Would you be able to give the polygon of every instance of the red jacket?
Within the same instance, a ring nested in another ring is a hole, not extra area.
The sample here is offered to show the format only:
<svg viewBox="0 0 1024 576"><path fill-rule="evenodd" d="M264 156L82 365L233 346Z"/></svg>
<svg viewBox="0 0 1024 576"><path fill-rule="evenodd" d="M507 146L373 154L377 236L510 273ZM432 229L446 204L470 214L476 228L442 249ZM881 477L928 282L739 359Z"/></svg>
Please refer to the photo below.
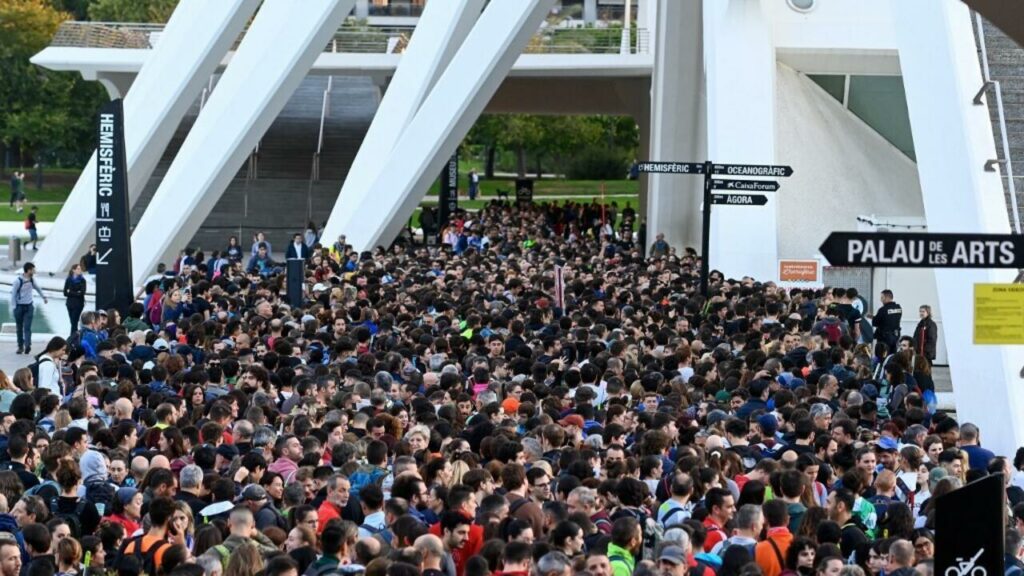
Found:
<svg viewBox="0 0 1024 576"><path fill-rule="evenodd" d="M464 576L466 564L469 558L478 554L484 541L484 531L482 526L473 523L470 527L469 539L461 549L453 550L451 554L456 567L456 572L457 576ZM443 538L442 530L439 522L430 526L429 533L439 537Z"/></svg>

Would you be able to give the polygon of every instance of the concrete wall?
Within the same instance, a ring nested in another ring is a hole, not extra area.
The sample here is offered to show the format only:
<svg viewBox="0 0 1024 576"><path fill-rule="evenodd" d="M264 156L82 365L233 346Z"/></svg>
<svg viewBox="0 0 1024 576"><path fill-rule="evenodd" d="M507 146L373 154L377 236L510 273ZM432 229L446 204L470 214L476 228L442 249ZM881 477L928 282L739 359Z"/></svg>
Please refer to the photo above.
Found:
<svg viewBox="0 0 1024 576"><path fill-rule="evenodd" d="M783 64L778 64L776 73L777 147L785 152L786 163L795 167L794 177L781 180L781 189L777 192L779 227L779 258L805 258L818 256L818 248L832 230L856 230L858 215L903 216L924 217L921 190L915 164L807 77Z"/></svg>

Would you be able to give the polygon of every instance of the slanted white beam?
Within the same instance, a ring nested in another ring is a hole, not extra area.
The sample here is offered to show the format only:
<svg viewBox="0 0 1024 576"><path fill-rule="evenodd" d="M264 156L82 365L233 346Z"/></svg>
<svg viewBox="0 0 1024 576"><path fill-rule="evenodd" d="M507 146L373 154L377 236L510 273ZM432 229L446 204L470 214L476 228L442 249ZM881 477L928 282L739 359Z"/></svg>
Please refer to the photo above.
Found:
<svg viewBox="0 0 1024 576"><path fill-rule="evenodd" d="M122 78L121 85L132 85L124 101L125 136L129 199L133 203L138 198L185 114L259 5L260 0L181 0L167 24L155 48L147 52L146 63L133 81ZM64 272L83 255L94 236L95 221L87 216L95 212L96 156L94 152L69 196L34 261L40 270L56 273ZM118 83L110 82L107 89Z"/></svg>
<svg viewBox="0 0 1024 576"><path fill-rule="evenodd" d="M474 27L386 159L368 195L352 209L359 217L345 233L353 246L361 250L392 242L411 215L444 164L475 122L550 9L555 0L491 0Z"/></svg>
<svg viewBox="0 0 1024 576"><path fill-rule="evenodd" d="M345 179L340 193L322 234L323 242L328 244L353 226L353 222L364 216L351 209L363 201L377 177L383 164L381 160L389 155L399 137L480 15L484 0L447 0L427 4L404 54Z"/></svg>
<svg viewBox="0 0 1024 576"><path fill-rule="evenodd" d="M930 233L1011 233L1007 217L1000 173L985 171L984 164L997 156L987 103L976 107L972 101L982 82L968 7L957 0L901 0L892 3L907 103L927 223ZM1013 454L1024 442L1024 393L1020 386L1020 369L1024 364L1024 349L1018 346L975 345L973 341L973 292L975 283L1011 283L1015 277L1015 270L935 269L936 289L943 314L942 325L954 389L958 421L979 424L983 430L982 445L1001 455ZM924 302L902 302L904 310L912 310Z"/></svg>
<svg viewBox="0 0 1024 576"><path fill-rule="evenodd" d="M161 261L169 261L194 235L258 141L284 106L354 4L354 0L265 0L209 100L196 121L133 234L133 272L136 283L141 283Z"/></svg>

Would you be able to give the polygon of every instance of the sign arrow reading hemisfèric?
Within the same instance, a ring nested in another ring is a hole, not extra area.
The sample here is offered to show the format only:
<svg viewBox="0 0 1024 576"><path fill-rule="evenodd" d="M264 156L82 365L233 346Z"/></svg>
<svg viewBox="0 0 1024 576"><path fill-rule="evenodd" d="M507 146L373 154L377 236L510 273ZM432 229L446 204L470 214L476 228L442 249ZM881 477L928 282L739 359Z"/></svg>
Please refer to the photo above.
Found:
<svg viewBox="0 0 1024 576"><path fill-rule="evenodd" d="M750 206L763 206L767 204L768 198L764 195L742 194L712 194L712 204L717 205Z"/></svg>
<svg viewBox="0 0 1024 576"><path fill-rule="evenodd" d="M704 174L704 163L676 162L655 162L648 161L637 163L637 170L642 173L657 173L680 174Z"/></svg>
<svg viewBox="0 0 1024 576"><path fill-rule="evenodd" d="M108 250L101 255L97 255L96 260L96 265L105 265L109 264L105 259L113 252L113 248L109 248Z"/></svg>
<svg viewBox="0 0 1024 576"><path fill-rule="evenodd" d="M717 190L729 190L755 192L776 192L780 187L779 183L775 181L745 180L721 179L712 180L712 189Z"/></svg>

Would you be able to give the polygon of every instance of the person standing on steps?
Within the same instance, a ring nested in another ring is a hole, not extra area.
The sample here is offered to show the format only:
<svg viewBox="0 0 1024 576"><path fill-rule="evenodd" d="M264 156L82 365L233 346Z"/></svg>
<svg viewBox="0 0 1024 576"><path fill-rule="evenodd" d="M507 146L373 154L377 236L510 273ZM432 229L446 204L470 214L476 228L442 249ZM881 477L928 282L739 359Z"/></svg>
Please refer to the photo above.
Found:
<svg viewBox="0 0 1024 576"><path fill-rule="evenodd" d="M898 341L900 336L902 315L902 309L899 304L895 303L892 290L885 289L881 292L880 299L883 305L879 308L872 321L876 339L886 344L889 355L897 352Z"/></svg>
<svg viewBox="0 0 1024 576"><path fill-rule="evenodd" d="M87 282L82 272L82 266L79 264L74 264L71 269L68 276L65 281L63 292L66 299L66 307L68 311L71 327L72 336L78 329L78 323L85 306L85 296L87 289Z"/></svg>
<svg viewBox="0 0 1024 576"><path fill-rule="evenodd" d="M34 306L32 292L33 288L47 304L48 300L34 280L35 265L29 261L23 265L23 273L16 278L12 284L12 290L10 304L16 324L17 334L17 354L30 353L31 345L31 326L34 314Z"/></svg>

